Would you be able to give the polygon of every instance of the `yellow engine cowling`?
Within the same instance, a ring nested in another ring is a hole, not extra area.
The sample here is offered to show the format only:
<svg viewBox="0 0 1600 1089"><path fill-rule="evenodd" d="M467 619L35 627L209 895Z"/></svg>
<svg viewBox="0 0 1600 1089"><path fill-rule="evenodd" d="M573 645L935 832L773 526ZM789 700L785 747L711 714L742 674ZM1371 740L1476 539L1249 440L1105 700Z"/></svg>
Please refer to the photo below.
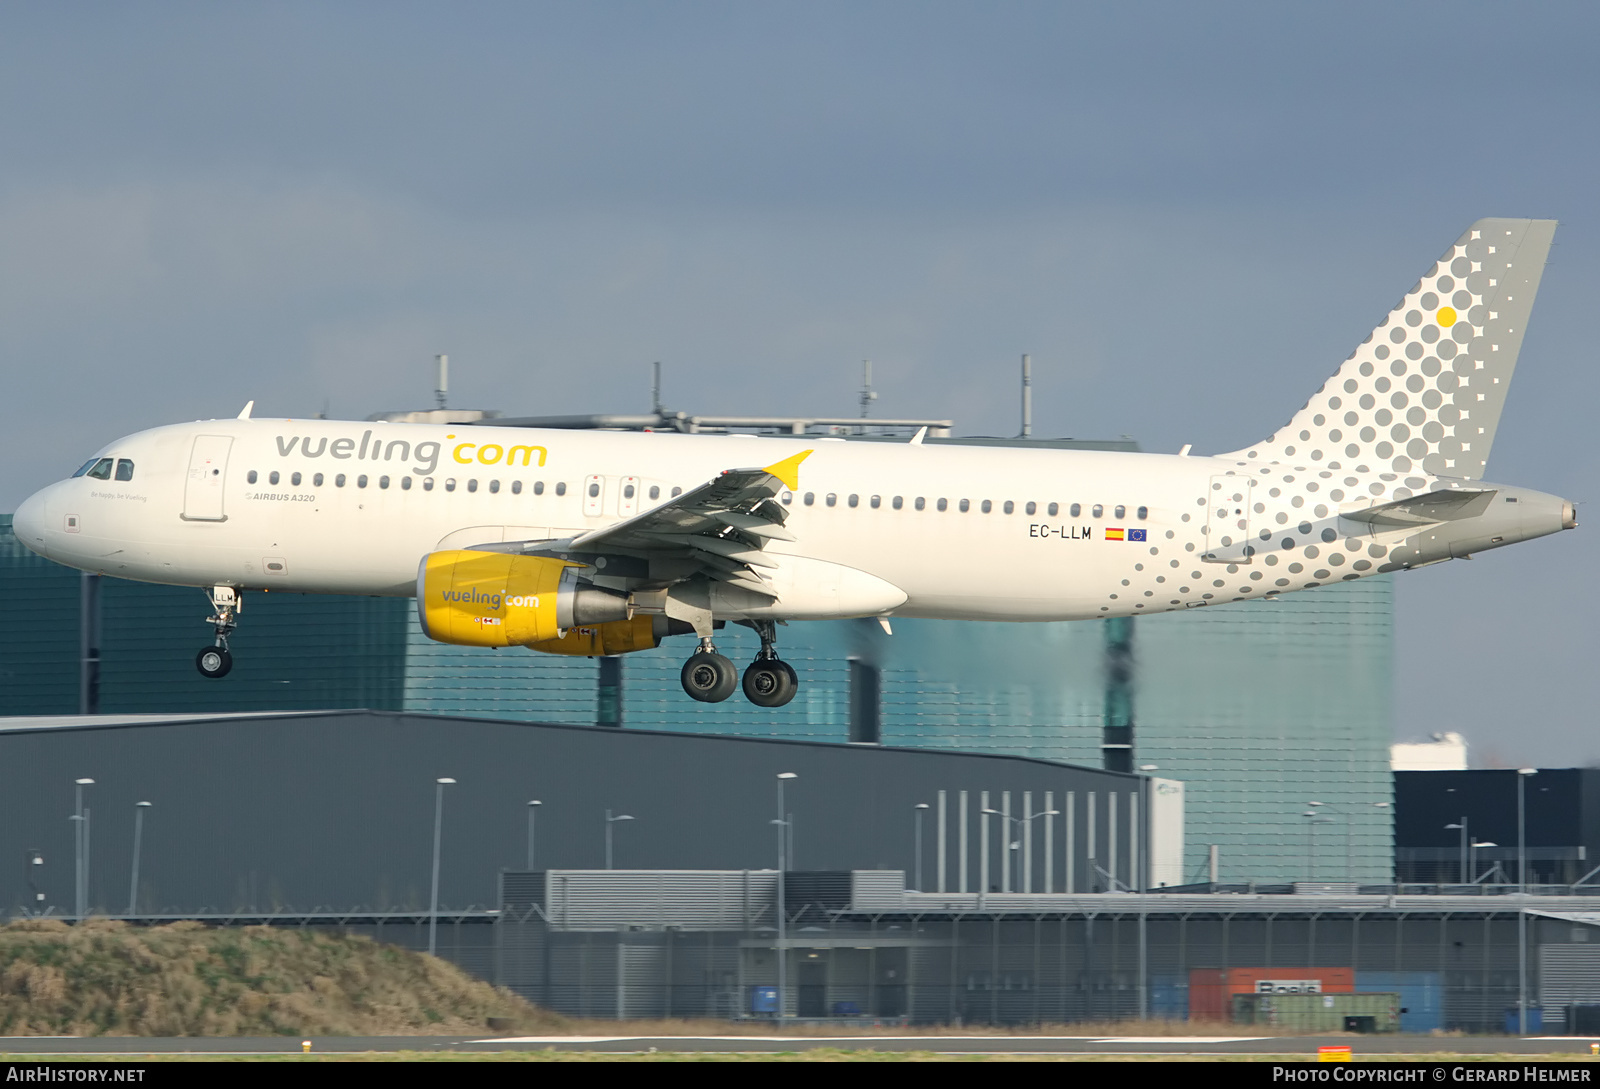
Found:
<svg viewBox="0 0 1600 1089"><path fill-rule="evenodd" d="M451 644L496 647L531 644L559 638L558 597L564 572L577 564L552 559L491 552L462 550L435 552L424 557L418 575L418 611L424 633L434 640Z"/></svg>
<svg viewBox="0 0 1600 1089"><path fill-rule="evenodd" d="M530 649L544 653L583 656L602 656L617 655L653 648L659 644L658 629L665 618L643 615L638 615L630 619L571 629L561 638L527 644Z"/></svg>

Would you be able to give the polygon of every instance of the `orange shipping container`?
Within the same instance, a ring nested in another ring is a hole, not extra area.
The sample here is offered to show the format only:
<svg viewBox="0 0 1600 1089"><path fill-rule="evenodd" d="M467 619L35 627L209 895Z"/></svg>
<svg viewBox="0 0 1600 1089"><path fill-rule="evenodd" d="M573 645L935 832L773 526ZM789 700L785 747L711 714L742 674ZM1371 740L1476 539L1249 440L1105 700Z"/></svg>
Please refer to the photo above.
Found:
<svg viewBox="0 0 1600 1089"><path fill-rule="evenodd" d="M1191 969L1189 981L1189 1016L1191 1020L1229 1021L1232 1017L1232 996L1236 994L1267 993L1350 993L1354 991L1354 972L1352 968L1328 967L1302 968L1272 967L1249 967L1226 969Z"/></svg>

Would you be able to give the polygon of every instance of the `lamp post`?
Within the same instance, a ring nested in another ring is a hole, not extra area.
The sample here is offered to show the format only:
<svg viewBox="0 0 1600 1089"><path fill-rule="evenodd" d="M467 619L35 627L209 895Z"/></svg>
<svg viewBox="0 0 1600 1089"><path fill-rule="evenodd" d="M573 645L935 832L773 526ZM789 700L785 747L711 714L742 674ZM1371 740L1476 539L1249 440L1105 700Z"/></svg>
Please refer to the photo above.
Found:
<svg viewBox="0 0 1600 1089"><path fill-rule="evenodd" d="M1519 897L1519 996L1518 1007L1519 1035L1527 1035L1527 943L1526 928L1527 914L1526 895L1527 889L1526 870L1525 815L1524 797L1526 780L1538 772L1532 768L1521 768L1517 772Z"/></svg>
<svg viewBox="0 0 1600 1089"><path fill-rule="evenodd" d="M1467 816L1463 815L1459 823L1446 824L1444 830L1458 830L1460 834L1460 880L1463 885L1469 883L1467 876L1468 860L1469 825Z"/></svg>
<svg viewBox="0 0 1600 1089"><path fill-rule="evenodd" d="M635 820L633 816L624 814L613 816L612 810L607 809L605 815L605 838L606 870L613 870L613 826L618 822Z"/></svg>
<svg viewBox="0 0 1600 1089"><path fill-rule="evenodd" d="M538 800L530 800L527 804L528 831L527 840L527 870L531 872L535 869L536 819L537 812L542 803Z"/></svg>
<svg viewBox="0 0 1600 1089"><path fill-rule="evenodd" d="M915 830L914 845L914 883L913 887L915 891L922 891L923 873L922 823L924 814L930 807L927 803L917 803L914 807Z"/></svg>
<svg viewBox="0 0 1600 1089"><path fill-rule="evenodd" d="M142 825L145 812L153 804L147 801L136 802L136 810L129 903L127 915L131 916L135 914L136 908L142 836Z"/></svg>
<svg viewBox="0 0 1600 1089"><path fill-rule="evenodd" d="M96 783L92 778L80 778L75 780L76 788L76 805L74 814L76 851L75 904L75 918L81 922L87 913L89 846L89 814L83 803L84 787Z"/></svg>
<svg viewBox="0 0 1600 1089"><path fill-rule="evenodd" d="M1001 811L990 808L985 808L979 811L988 815L999 816L1013 824L1020 826L1032 820L1060 815L1060 811L1048 810L1022 817L1014 817ZM1017 867L1014 872L1013 887L1021 892L1020 855L1021 840L1019 827L1018 833L1019 837L1015 842L1010 839L1011 828L1007 827L1005 836L1008 854L1017 861ZM1115 863L1113 859L1112 864L1114 869Z"/></svg>
<svg viewBox="0 0 1600 1089"><path fill-rule="evenodd" d="M1497 843L1490 841L1478 841L1474 839L1469 841L1469 855L1470 861L1471 883L1476 884L1479 879L1476 863L1476 849L1481 848L1490 848L1499 847Z"/></svg>
<svg viewBox="0 0 1600 1089"><path fill-rule="evenodd" d="M440 872L440 860L442 829L442 811L444 791L445 786L455 784L457 780L447 777L436 778L436 807L433 844L432 875L432 885L429 930L429 955L436 955L436 935L438 911Z"/></svg>
<svg viewBox="0 0 1600 1089"><path fill-rule="evenodd" d="M786 850L789 824L784 801L785 781L798 779L797 773L785 772L777 774L778 819L772 822L778 829L778 858L776 894L776 935L776 951L778 975L778 1016L780 1020L787 1016L786 971L787 951L785 945L786 915L785 888L785 873L788 862Z"/></svg>

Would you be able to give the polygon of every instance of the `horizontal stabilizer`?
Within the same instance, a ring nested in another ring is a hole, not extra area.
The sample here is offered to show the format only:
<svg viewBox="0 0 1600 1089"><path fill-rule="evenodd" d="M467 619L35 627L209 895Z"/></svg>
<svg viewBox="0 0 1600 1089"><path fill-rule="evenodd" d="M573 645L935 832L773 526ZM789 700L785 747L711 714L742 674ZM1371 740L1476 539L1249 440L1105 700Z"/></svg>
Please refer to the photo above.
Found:
<svg viewBox="0 0 1600 1089"><path fill-rule="evenodd" d="M1378 527L1406 527L1433 524L1478 516L1485 511L1497 492L1493 490L1446 489L1435 491L1350 512L1340 512L1345 520L1367 523Z"/></svg>

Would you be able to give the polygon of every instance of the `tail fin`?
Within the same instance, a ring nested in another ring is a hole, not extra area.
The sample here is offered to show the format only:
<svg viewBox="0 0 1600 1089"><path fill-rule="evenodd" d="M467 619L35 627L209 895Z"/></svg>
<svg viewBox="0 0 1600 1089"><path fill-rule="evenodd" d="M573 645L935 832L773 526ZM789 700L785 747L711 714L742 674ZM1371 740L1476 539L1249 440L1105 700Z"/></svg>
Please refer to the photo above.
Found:
<svg viewBox="0 0 1600 1089"><path fill-rule="evenodd" d="M1484 219L1474 223L1405 296L1330 379L1284 427L1261 443L1225 456L1270 461L1309 461L1357 471L1417 472L1479 480L1483 475L1556 225L1554 220Z"/></svg>

